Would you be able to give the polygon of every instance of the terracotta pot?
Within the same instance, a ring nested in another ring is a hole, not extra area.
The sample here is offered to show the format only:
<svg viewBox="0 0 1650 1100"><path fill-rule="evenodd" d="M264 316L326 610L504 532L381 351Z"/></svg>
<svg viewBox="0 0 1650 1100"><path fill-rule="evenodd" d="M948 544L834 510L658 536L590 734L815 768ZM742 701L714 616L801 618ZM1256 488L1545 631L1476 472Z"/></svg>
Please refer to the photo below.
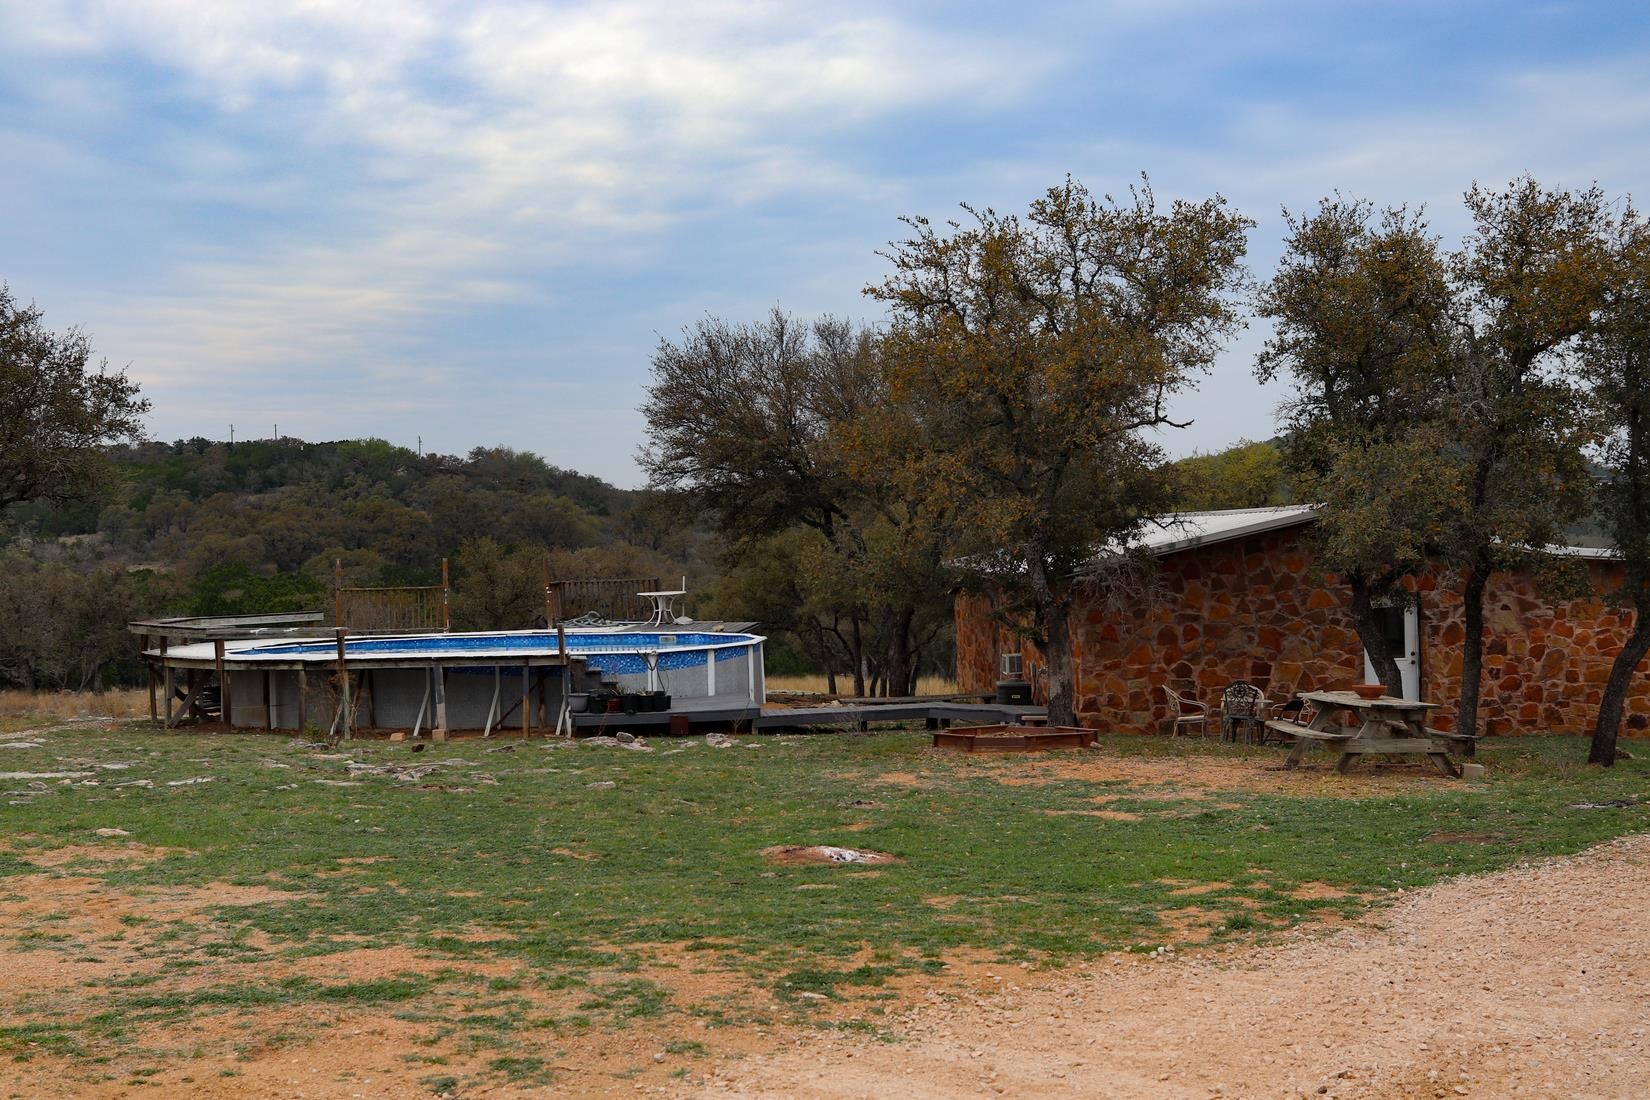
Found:
<svg viewBox="0 0 1650 1100"><path fill-rule="evenodd" d="M1386 694L1386 688L1384 684L1377 683L1373 684L1366 683L1352 685L1352 690L1362 698L1368 700L1372 700L1380 698Z"/></svg>

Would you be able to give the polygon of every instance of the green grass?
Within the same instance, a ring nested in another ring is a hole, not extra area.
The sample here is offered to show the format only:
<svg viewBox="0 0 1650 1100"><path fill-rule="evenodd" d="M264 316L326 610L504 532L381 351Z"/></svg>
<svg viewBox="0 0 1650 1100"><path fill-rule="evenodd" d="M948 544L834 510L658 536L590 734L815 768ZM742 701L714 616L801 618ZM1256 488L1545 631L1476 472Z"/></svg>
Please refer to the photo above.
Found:
<svg viewBox="0 0 1650 1100"><path fill-rule="evenodd" d="M345 744L340 760L292 747L288 737L165 735L136 724L112 732L76 727L49 732L44 748L9 753L8 768L50 771L130 761L131 767L96 773L96 785L51 783L0 799L0 890L56 847L94 844L161 856L127 861L75 858L53 869L131 891L224 884L274 888L275 901L211 906L209 923L122 917L124 951L161 962L165 981L138 975L83 992L90 1011L160 1020L313 1003L317 1022L347 1007L402 1004L428 1013L437 1045L494 1050L491 1073L522 1082L543 1079L546 1065L512 1046L521 1032L625 1027L682 1012L722 1025L773 1010L805 1015L827 1002L874 1000L891 976L937 971L959 951L1042 967L1101 952L1185 941L1163 911L1194 908L1216 941L1258 937L1326 913L1352 915L1393 893L1650 828L1650 805L1573 809L1573 805L1650 795L1650 766L1639 760L1605 771L1584 767L1585 743L1565 738L1500 739L1482 747L1491 778L1478 784L1419 778L1401 788L1362 771L1328 784L1315 775L1277 794L1239 788L1169 800L1174 788L1062 777L1034 786L999 781L1043 766L1041 758L934 755L920 732L760 739L760 750L687 748L660 737L651 755L607 748L548 749L540 741L497 755L476 740L433 746L417 756L386 742ZM448 961L449 973L363 981L259 980L259 965L365 947L408 947ZM753 992L741 1003L694 1004L673 993L657 944L685 947L669 958L737 970ZM95 1028L45 1018L0 1032L0 1048L14 1056L96 1052ZM1279 751L1106 737L1084 760L1204 755L1266 767ZM821 843L880 849L901 860L878 868L770 865L760 853L769 845ZM4 933L8 949L87 954L66 920ZM349 763L469 761L412 782L349 775ZM561 1016L528 1016L529 1001L484 1001L491 992L561 998ZM475 978L464 967L474 961L514 965L514 977ZM1135 820L1088 817L1098 795ZM1324 884L1348 896L1296 898L1304 884ZM209 960L213 981L171 988ZM877 783L889 772L914 773L916 783ZM1175 893L1187 884L1220 884L1204 894ZM206 774L213 782L169 787L167 782ZM101 840L94 830L114 826L131 836ZM455 1078L437 1076L431 1091L449 1091Z"/></svg>

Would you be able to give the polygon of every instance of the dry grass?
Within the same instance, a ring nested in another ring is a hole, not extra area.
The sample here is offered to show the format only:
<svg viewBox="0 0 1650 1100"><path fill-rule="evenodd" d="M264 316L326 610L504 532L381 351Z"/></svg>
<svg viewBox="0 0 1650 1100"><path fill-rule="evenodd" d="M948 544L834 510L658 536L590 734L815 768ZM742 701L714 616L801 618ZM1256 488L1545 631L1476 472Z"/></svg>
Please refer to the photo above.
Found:
<svg viewBox="0 0 1650 1100"><path fill-rule="evenodd" d="M52 720L64 720L80 717L105 717L123 719L148 717L148 692L141 689L109 691L102 693L0 691L0 718L32 718Z"/></svg>
<svg viewBox="0 0 1650 1100"><path fill-rule="evenodd" d="M804 675L776 676L771 675L766 678L766 686L769 692L796 692L829 693L826 676L819 674ZM942 695L955 693L958 689L955 680L939 677L920 677L918 683L917 695ZM838 695L852 695L853 683L851 676L838 676Z"/></svg>

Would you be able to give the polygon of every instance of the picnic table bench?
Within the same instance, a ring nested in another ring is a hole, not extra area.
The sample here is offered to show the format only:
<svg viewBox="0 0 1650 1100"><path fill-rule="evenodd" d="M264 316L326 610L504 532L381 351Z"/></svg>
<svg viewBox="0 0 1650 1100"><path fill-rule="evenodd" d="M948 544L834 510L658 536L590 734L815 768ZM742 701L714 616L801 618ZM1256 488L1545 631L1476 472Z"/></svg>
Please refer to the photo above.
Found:
<svg viewBox="0 0 1650 1100"><path fill-rule="evenodd" d="M1267 729L1291 736L1296 740L1284 766L1298 768L1311 744L1340 745L1341 755L1336 764L1337 772L1344 773L1364 754L1375 753L1398 755L1425 755L1441 773L1452 778L1461 775L1450 754L1455 745L1472 741L1471 736L1446 733L1425 726L1425 718L1439 705L1385 696L1368 700L1350 691L1300 692L1298 697L1317 708L1310 724L1278 719L1266 721ZM1341 715L1349 713L1356 719L1357 727L1340 725Z"/></svg>

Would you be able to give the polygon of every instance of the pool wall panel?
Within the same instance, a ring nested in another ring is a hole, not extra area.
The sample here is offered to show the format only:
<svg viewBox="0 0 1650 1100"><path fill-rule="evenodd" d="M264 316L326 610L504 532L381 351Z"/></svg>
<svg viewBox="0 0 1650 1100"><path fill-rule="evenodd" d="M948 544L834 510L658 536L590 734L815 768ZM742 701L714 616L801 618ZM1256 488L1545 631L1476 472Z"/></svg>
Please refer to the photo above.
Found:
<svg viewBox="0 0 1650 1100"><path fill-rule="evenodd" d="M761 703L765 688L762 643L714 649L680 650L654 655L589 653L590 666L624 667L615 677L623 691L646 691L652 686L646 666L650 660L657 665L657 684L677 702L696 700ZM332 727L338 704L331 666L316 663L303 676L308 698L299 700L300 674L294 669L229 670L233 725L238 728L301 731L306 725L322 732ZM356 701L354 724L357 728L412 729L432 678L429 667L355 667L350 678ZM445 666L447 729L480 730L486 726L496 684L493 665ZM560 707L562 674L558 668L534 668L533 730L553 728ZM499 664L499 715L493 725L513 729L521 728L522 666ZM427 730L436 724L435 698L431 690L422 725Z"/></svg>

